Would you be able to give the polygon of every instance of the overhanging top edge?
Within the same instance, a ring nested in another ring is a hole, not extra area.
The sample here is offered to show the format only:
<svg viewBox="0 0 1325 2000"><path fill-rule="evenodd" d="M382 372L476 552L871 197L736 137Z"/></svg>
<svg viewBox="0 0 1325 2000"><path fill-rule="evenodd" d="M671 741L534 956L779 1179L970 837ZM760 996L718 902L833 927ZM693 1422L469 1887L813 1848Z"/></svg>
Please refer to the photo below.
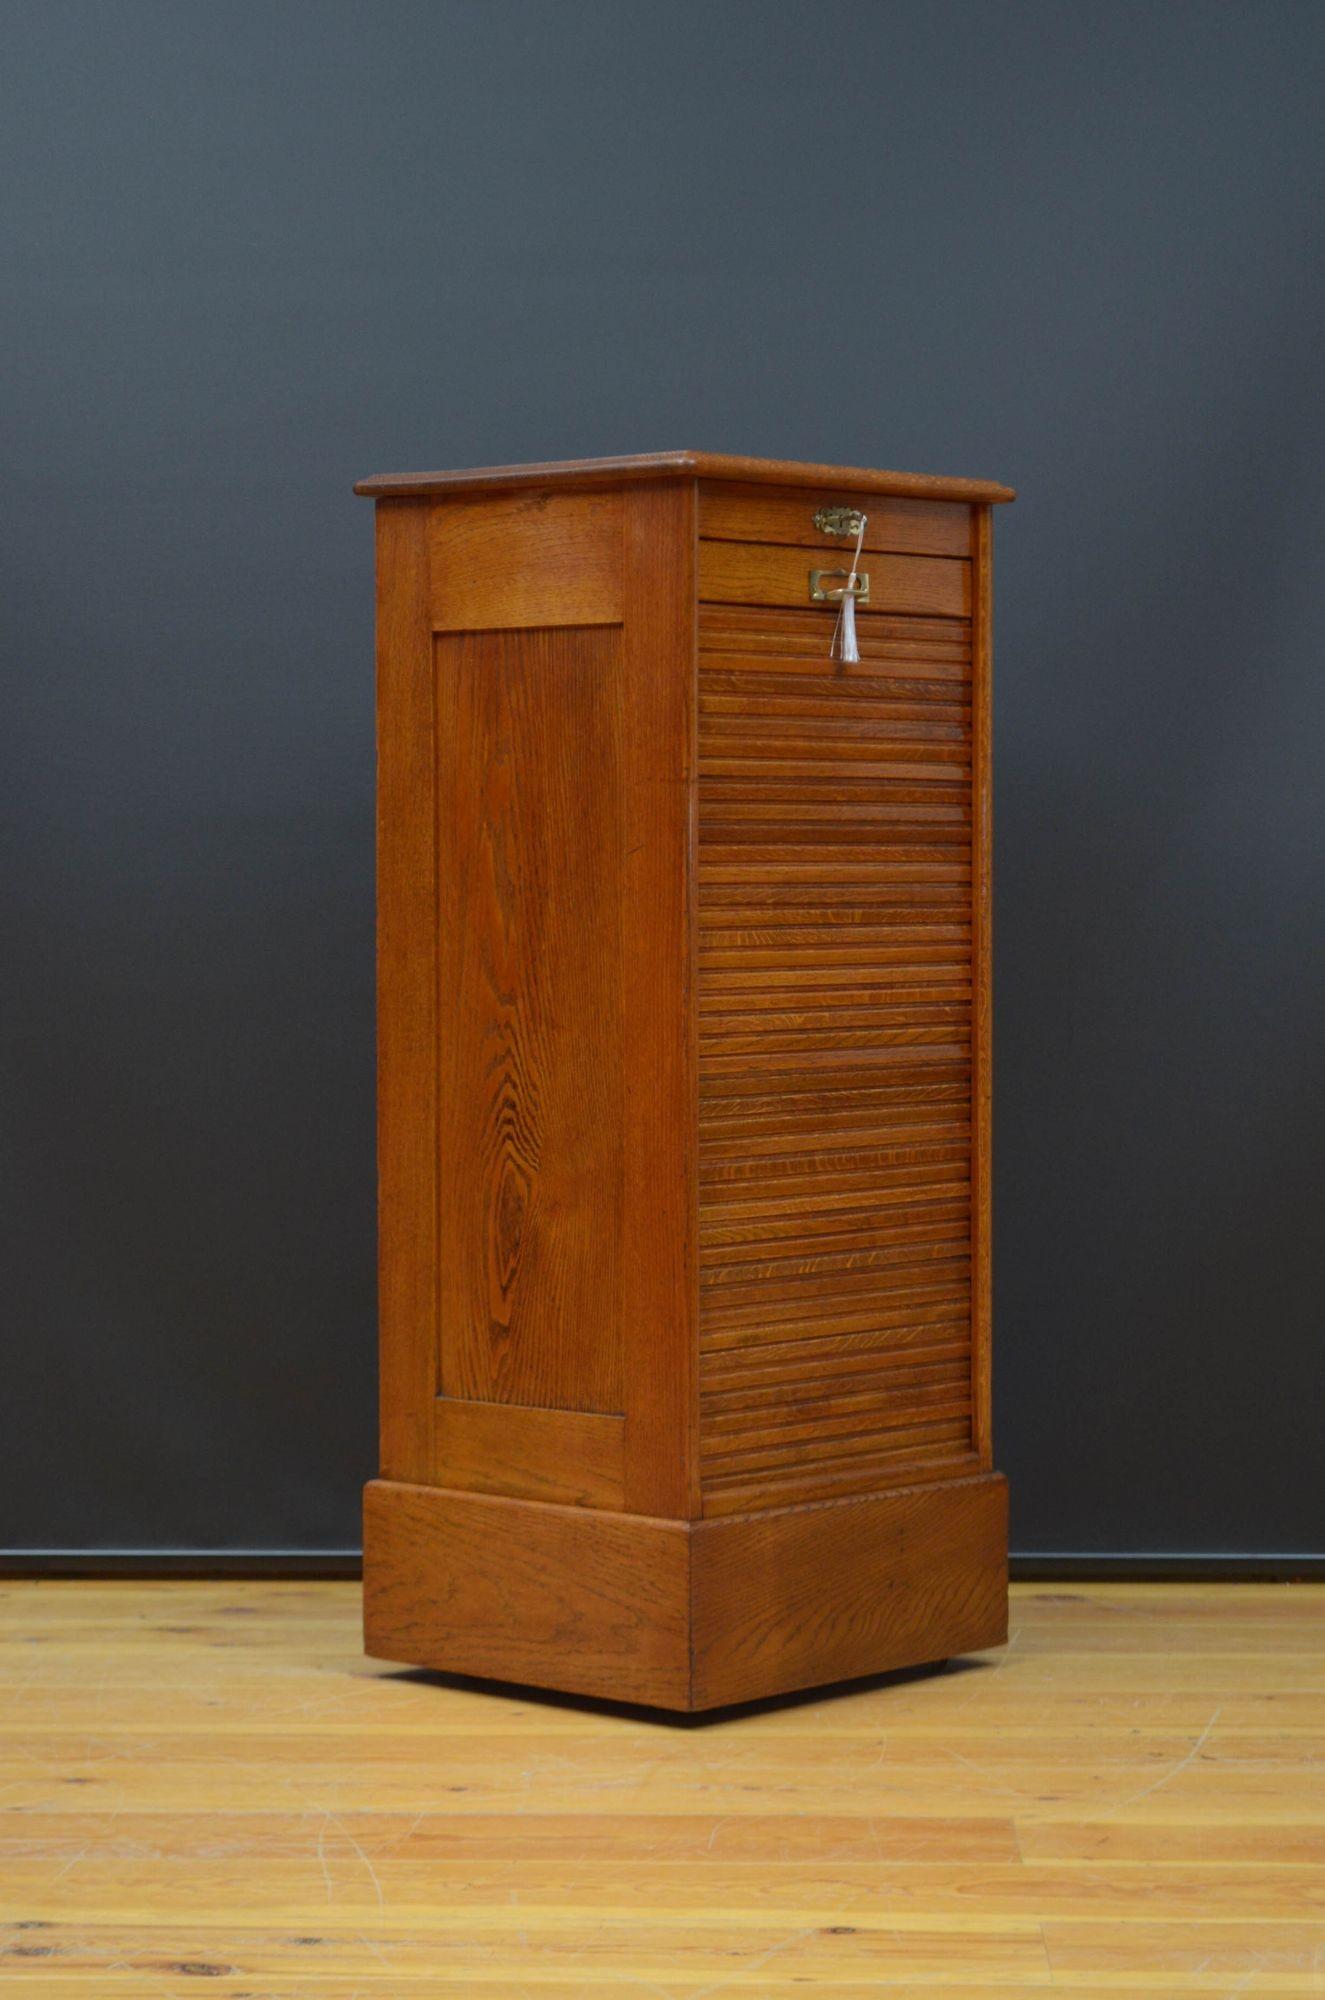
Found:
<svg viewBox="0 0 1325 2000"><path fill-rule="evenodd" d="M417 498L451 493L549 485L603 485L629 480L688 477L796 487L834 485L860 492L972 504L1000 504L1014 499L1014 490L997 482L956 477L686 451L669 452L415 473L374 475L355 484L354 493L371 498Z"/></svg>

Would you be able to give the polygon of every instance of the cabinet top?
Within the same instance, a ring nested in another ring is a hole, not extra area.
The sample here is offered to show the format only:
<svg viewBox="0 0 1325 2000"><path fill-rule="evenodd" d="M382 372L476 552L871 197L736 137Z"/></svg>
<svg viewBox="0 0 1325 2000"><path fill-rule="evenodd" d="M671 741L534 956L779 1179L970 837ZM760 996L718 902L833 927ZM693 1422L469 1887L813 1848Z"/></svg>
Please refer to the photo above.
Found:
<svg viewBox="0 0 1325 2000"><path fill-rule="evenodd" d="M367 497L416 497L459 491L489 490L548 484L604 485L623 480L682 477L800 487L837 486L860 493L875 493L907 498L974 503L1001 503L1014 499L1014 489L991 481L686 451L667 452L419 473L374 475L355 484L354 492Z"/></svg>

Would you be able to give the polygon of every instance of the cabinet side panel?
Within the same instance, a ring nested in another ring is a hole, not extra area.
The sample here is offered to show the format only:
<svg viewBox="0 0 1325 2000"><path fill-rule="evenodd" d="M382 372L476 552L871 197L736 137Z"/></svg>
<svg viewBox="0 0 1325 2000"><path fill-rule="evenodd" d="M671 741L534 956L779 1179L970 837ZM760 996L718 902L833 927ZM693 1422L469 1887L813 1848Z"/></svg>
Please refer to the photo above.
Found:
<svg viewBox="0 0 1325 2000"><path fill-rule="evenodd" d="M387 499L377 503L378 869L378 1065L380 1449L383 1476L405 1481L431 1476L433 1408L436 1380L436 903L434 719L426 503Z"/></svg>
<svg viewBox="0 0 1325 2000"><path fill-rule="evenodd" d="M445 1397L585 1412L622 1411L623 943L622 652L620 627L591 626L437 635L440 1063L439 1119L441 1387Z"/></svg>
<svg viewBox="0 0 1325 2000"><path fill-rule="evenodd" d="M624 1199L627 1372L626 1505L632 1512L687 1519L699 1512L697 1447L696 1068L694 1000L695 684L695 487L689 480L658 486L628 487L624 497L625 650L627 687L626 776L626 938L625 942L627 1138Z"/></svg>

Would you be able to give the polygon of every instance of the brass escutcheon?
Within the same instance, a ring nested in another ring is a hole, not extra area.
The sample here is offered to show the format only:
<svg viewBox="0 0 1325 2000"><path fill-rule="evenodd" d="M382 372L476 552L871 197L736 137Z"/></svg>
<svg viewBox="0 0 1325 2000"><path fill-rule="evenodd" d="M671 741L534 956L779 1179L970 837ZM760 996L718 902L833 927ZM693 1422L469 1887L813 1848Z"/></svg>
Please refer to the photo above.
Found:
<svg viewBox="0 0 1325 2000"><path fill-rule="evenodd" d="M814 525L821 533L836 537L853 538L860 534L867 517L858 510L843 506L819 508L813 516Z"/></svg>

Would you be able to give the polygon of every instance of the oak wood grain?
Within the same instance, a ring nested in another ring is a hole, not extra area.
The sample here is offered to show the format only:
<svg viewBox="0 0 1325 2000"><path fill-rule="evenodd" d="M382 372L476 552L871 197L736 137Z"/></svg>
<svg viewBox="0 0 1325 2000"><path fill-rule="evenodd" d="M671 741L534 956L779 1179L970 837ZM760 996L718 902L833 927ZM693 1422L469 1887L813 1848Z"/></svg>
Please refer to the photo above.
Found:
<svg viewBox="0 0 1325 2000"><path fill-rule="evenodd" d="M1000 503L1014 499L1014 490L998 482L687 451L668 452L433 472L374 475L355 484L354 492L370 498L415 497L454 492L504 491L534 486L602 487L647 480L719 480L792 487L848 489L854 492L971 503Z"/></svg>
<svg viewBox="0 0 1325 2000"><path fill-rule="evenodd" d="M810 574L814 568L844 568L850 552L833 561L815 558L817 554L776 544L704 540L699 545L699 594L702 601L804 608L810 601ZM970 563L966 559L876 553L861 560L860 572L869 576L869 598L858 605L861 621L885 614L916 613L965 618L970 610Z"/></svg>
<svg viewBox="0 0 1325 2000"><path fill-rule="evenodd" d="M944 620L933 635L889 616L864 628L861 660L825 673L832 614L810 625L800 610L734 613L705 605L701 614L699 668L700 1438L706 1518L787 1501L898 1487L919 1476L969 1474L976 1462L971 1274L973 937L971 631L965 620ZM910 684L902 700L895 677L926 638L964 677ZM890 746L906 744L903 781L879 776Z"/></svg>
<svg viewBox="0 0 1325 2000"><path fill-rule="evenodd" d="M625 1422L621 1416L438 1397L434 1407L434 1459L430 1483L459 1490L619 1509L624 1503Z"/></svg>
<svg viewBox="0 0 1325 2000"><path fill-rule="evenodd" d="M786 1546L821 1538L825 1608L842 1597L847 1544L828 1516L867 1497L931 1549L930 1582L907 1572L891 1631L965 1642L957 1598L921 1610L917 1597L993 1543L966 1525L953 1491L993 1465L988 1422L989 510L1004 488L681 455L407 481L382 507L396 522L381 623L391 693L383 708L392 880L385 886L383 1295L389 1479L370 1499L369 1599L391 1571L393 1643L401 1656L453 1661L451 1637L472 1599L488 1671L558 1681L558 1632L543 1616L551 1592L577 1602L590 1564L654 1564L647 1524L705 1525L705 1549L734 1547L798 1502L815 1513ZM867 501L871 601L851 663L830 657L835 609L807 603L808 565L843 553L812 524L818 495ZM603 1516L604 1529L537 1526L509 1562L498 1542L487 1597L448 1528L495 1503ZM804 1619L794 1597L770 1611L750 1687L785 1669L807 1680L834 1624ZM706 1636L689 1593L683 1611L687 1656ZM636 1650L669 1646L642 1604ZM514 1636L528 1598L539 1643Z"/></svg>
<svg viewBox="0 0 1325 2000"><path fill-rule="evenodd" d="M380 1454L385 1476L422 1480L432 1476L431 1406L438 1382L436 1072L438 1026L434 931L437 890L435 822L435 722L426 508L403 501L385 501L377 509L377 894Z"/></svg>
<svg viewBox="0 0 1325 2000"><path fill-rule="evenodd" d="M429 509L432 623L438 632L620 623L622 615L622 505L620 492L523 488L510 492L440 501Z"/></svg>
<svg viewBox="0 0 1325 2000"><path fill-rule="evenodd" d="M464 1673L512 1678L603 1697L683 1708L689 1707L689 1531L686 1525L585 1507L570 1507L373 1481L364 1492L364 1648L376 1656Z"/></svg>
<svg viewBox="0 0 1325 2000"><path fill-rule="evenodd" d="M992 925L993 914L992 783L992 512L988 506L972 508L972 568L974 577L972 707L973 790L972 889L972 1099L973 1111L972 1182L972 1310L974 1439L983 1467L992 1466L992 1069L993 1047Z"/></svg>
<svg viewBox="0 0 1325 2000"><path fill-rule="evenodd" d="M442 635L436 641L440 914L438 919L441 1385L446 1396L587 1411L623 1410L625 1058L623 1014L623 666L620 632L611 626Z"/></svg>
<svg viewBox="0 0 1325 2000"><path fill-rule="evenodd" d="M749 1700L821 1680L852 1677L998 1643L1006 1629L1006 1493L999 1475L981 1475L817 1504L694 1522L379 1481L364 1494L365 1644L370 1654L456 1672L484 1674L689 1711ZM845 1427L843 1455L855 1448Z"/></svg>
<svg viewBox="0 0 1325 2000"><path fill-rule="evenodd" d="M998 1645L1007 1637L1006 1485L997 1475L860 1499L840 1506L802 1507L698 1525L693 1542L694 1672L692 1699L700 1707L781 1692L804 1684L807 1677L843 1678Z"/></svg>
<svg viewBox="0 0 1325 2000"><path fill-rule="evenodd" d="M633 1512L687 1519L700 1512L697 1383L697 1032L694 1002L696 727L695 702L695 497L693 484L627 487L624 502L624 666L628 693L624 742L624 1132L622 1211L625 1236L626 1504Z"/></svg>
<svg viewBox="0 0 1325 2000"><path fill-rule="evenodd" d="M814 514L824 507L851 507L867 514L862 545L867 550L969 557L970 550L969 508L960 504L896 498L846 490L836 486L802 487L791 493L770 486L704 481L699 487L699 532L702 538L801 545L823 550L828 559L854 547L854 540L831 536L815 525Z"/></svg>

